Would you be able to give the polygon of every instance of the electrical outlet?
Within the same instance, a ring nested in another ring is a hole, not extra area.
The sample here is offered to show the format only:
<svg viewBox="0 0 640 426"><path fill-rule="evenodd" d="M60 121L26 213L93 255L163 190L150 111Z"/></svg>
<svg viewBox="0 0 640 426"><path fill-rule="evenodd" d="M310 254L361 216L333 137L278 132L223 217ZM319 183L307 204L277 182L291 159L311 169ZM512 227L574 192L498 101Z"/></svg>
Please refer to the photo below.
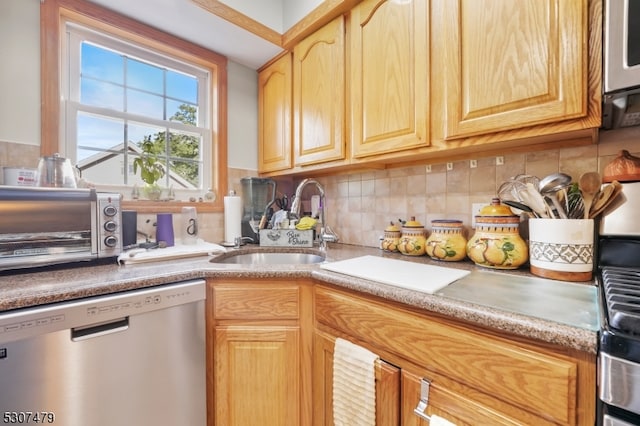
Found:
<svg viewBox="0 0 640 426"><path fill-rule="evenodd" d="M480 210L487 204L484 203L472 203L471 215L472 219L472 228L475 228L476 226L475 216L479 214Z"/></svg>

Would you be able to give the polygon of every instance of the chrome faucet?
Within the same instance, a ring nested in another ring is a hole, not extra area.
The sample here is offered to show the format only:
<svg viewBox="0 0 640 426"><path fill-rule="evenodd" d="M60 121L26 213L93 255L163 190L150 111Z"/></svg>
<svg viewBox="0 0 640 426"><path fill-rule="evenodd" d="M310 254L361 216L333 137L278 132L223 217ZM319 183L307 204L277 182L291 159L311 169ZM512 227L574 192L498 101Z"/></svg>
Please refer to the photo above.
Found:
<svg viewBox="0 0 640 426"><path fill-rule="evenodd" d="M336 242L340 239L337 236L325 221L325 213L324 209L325 203L325 192L323 187L317 180L308 178L302 181L298 186L296 190L294 199L291 205L290 214L296 219L300 219L301 201L302 192L306 186L312 184L317 188L320 196L319 214L320 230L316 237L320 245L320 250L326 251L328 242Z"/></svg>
<svg viewBox="0 0 640 426"><path fill-rule="evenodd" d="M254 242L252 238L250 237L235 237L234 242L234 248L238 249L243 245L245 241L252 242Z"/></svg>

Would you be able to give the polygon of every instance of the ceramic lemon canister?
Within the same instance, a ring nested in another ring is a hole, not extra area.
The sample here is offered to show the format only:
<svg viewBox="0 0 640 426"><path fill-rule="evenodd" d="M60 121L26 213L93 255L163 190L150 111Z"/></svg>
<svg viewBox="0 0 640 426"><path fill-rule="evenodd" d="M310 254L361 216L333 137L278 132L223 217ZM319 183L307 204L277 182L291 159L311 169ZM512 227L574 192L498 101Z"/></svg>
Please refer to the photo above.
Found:
<svg viewBox="0 0 640 426"><path fill-rule="evenodd" d="M381 244L381 248L385 251L394 252L398 252L398 245L400 241L401 235L401 229L391 221L390 225L385 228L384 233L384 237Z"/></svg>
<svg viewBox="0 0 640 426"><path fill-rule="evenodd" d="M436 260L449 261L458 261L466 258L466 249L467 241L463 234L463 223L459 220L433 220L431 223L432 227L431 234L426 241L426 254L430 257Z"/></svg>
<svg viewBox="0 0 640 426"><path fill-rule="evenodd" d="M400 241L398 245L398 250L403 254L413 256L419 256L425 254L426 239L424 226L419 222L415 220L415 217L411 217L411 220L403 223Z"/></svg>
<svg viewBox="0 0 640 426"><path fill-rule="evenodd" d="M481 209L479 215L475 217L476 221L476 231L473 237L467 242L467 256L480 266L498 269L516 269L528 260L528 246L519 234L519 216L513 215L509 207L501 204L499 198L493 198L491 204Z"/></svg>

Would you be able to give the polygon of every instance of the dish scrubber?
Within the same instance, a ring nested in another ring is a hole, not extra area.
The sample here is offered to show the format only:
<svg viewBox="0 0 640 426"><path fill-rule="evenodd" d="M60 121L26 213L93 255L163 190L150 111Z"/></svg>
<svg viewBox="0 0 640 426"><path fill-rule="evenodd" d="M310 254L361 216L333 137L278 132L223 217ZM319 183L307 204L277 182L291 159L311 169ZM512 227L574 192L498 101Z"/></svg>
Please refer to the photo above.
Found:
<svg viewBox="0 0 640 426"><path fill-rule="evenodd" d="M306 216L302 218L301 218L297 224L296 225L296 229L299 230L309 230L314 228L317 222L317 220L311 217Z"/></svg>

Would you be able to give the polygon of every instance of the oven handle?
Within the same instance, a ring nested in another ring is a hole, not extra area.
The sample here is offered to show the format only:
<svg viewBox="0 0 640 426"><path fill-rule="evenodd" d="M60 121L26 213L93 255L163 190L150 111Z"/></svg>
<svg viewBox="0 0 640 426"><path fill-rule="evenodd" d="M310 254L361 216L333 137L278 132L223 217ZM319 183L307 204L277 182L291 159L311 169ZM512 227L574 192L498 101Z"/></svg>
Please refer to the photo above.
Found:
<svg viewBox="0 0 640 426"><path fill-rule="evenodd" d="M88 326L79 327L71 329L71 340L75 342L103 336L127 330L129 327L129 317L125 317L116 320L103 323L95 324Z"/></svg>

